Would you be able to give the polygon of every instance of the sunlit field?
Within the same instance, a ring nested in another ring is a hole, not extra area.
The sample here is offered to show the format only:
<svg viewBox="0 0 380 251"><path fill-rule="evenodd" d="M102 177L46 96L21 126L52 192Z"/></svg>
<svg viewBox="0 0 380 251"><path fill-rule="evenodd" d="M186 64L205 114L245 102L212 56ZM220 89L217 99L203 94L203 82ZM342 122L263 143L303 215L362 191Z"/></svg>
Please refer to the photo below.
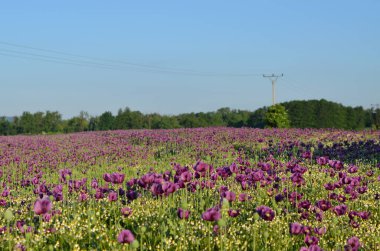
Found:
<svg viewBox="0 0 380 251"><path fill-rule="evenodd" d="M209 128L199 129L114 131L43 136L20 136L0 137L0 250L380 250L380 131L363 131L276 129L251 129Z"/></svg>

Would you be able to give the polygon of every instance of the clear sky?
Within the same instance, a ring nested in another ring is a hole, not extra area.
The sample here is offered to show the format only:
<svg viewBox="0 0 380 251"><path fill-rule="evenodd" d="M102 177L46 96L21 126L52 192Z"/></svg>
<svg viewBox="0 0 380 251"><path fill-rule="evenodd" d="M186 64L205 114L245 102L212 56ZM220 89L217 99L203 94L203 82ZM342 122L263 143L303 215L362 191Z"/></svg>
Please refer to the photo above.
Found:
<svg viewBox="0 0 380 251"><path fill-rule="evenodd" d="M326 99L347 105L368 107L380 102L380 1L374 0L310 0L215 1L207 0L115 1L78 0L52 1L1 1L0 9L0 115L19 115L24 111L60 111L65 118L76 115L82 110L96 116L107 110L116 113L119 108L128 107L147 113L177 114L184 112L212 111L221 107L254 110L262 106L271 104L271 85L269 80L262 77L263 73L285 73L277 84L277 102L299 99Z"/></svg>

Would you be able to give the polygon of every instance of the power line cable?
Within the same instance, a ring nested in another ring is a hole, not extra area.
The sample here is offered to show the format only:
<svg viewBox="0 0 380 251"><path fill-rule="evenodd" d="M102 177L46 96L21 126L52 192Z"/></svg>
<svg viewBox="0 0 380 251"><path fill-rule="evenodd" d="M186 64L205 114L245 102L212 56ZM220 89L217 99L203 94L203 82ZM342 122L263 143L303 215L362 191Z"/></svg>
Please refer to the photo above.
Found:
<svg viewBox="0 0 380 251"><path fill-rule="evenodd" d="M34 53L19 51L15 52L13 49L13 53L20 54L24 53L30 55L28 56L47 57L52 58L56 60L66 60L77 63L83 64L83 63L103 66L110 67L119 66L117 67L123 66L134 67L134 69L141 68L146 70L142 72L163 73L172 74L191 75L195 76L236 77L248 77L261 76L261 74L251 73L228 73L206 72L197 71L189 69L182 69L178 68L164 67L142 64L138 64L121 60L116 60L93 57L86 56L75 54L54 50L46 49L23 45L0 41L0 44L8 46L30 50L38 51L48 53L50 53L67 56L64 58L60 57L43 55ZM78 57L79 58L86 59L86 61L82 60L78 61ZM73 57L70 59L66 57L68 57ZM72 59L73 58L77 58L77 59Z"/></svg>

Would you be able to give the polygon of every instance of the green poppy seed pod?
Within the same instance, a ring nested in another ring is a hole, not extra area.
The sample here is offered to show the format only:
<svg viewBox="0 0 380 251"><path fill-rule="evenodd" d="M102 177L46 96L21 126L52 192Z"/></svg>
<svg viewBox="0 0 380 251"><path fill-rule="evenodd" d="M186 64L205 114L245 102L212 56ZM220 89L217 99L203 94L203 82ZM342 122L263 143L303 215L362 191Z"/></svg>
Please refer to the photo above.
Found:
<svg viewBox="0 0 380 251"><path fill-rule="evenodd" d="M225 227L226 225L226 221L224 219L220 219L220 221L219 219L217 223L219 227Z"/></svg>
<svg viewBox="0 0 380 251"><path fill-rule="evenodd" d="M223 210L224 209L229 208L229 201L225 198L223 198L222 205Z"/></svg>
<svg viewBox="0 0 380 251"><path fill-rule="evenodd" d="M131 247L137 249L139 246L139 242L136 240L135 240L131 243Z"/></svg>
<svg viewBox="0 0 380 251"><path fill-rule="evenodd" d="M53 245L49 245L49 251L54 251L54 249Z"/></svg>
<svg viewBox="0 0 380 251"><path fill-rule="evenodd" d="M181 204L181 208L184 209L188 209L188 205L186 201L182 201Z"/></svg>
<svg viewBox="0 0 380 251"><path fill-rule="evenodd" d="M5 220L8 222L12 221L14 218L14 216L11 210L9 208L5 211L4 216Z"/></svg>
<svg viewBox="0 0 380 251"><path fill-rule="evenodd" d="M260 216L256 213L254 213L253 217L255 221L259 220Z"/></svg>
<svg viewBox="0 0 380 251"><path fill-rule="evenodd" d="M144 226L140 227L140 229L141 233L145 233L147 229L145 228L147 227Z"/></svg>
<svg viewBox="0 0 380 251"><path fill-rule="evenodd" d="M311 147L310 150L311 153L313 153L315 149L314 147Z"/></svg>
<svg viewBox="0 0 380 251"><path fill-rule="evenodd" d="M266 230L263 234L263 235L266 240L269 236L269 234Z"/></svg>
<svg viewBox="0 0 380 251"><path fill-rule="evenodd" d="M26 232L25 235L26 240L29 241L32 235L32 233L30 232Z"/></svg>

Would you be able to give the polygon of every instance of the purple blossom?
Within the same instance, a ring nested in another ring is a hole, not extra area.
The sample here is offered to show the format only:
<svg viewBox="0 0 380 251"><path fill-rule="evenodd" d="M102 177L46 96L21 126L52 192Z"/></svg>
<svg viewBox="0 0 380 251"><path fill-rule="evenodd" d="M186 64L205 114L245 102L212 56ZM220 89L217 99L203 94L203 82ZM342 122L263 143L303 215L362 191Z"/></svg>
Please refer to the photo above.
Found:
<svg viewBox="0 0 380 251"><path fill-rule="evenodd" d="M238 217L236 216L240 215L240 210L230 209L229 208L228 215L231 217Z"/></svg>
<svg viewBox="0 0 380 251"><path fill-rule="evenodd" d="M317 245L319 241L319 238L315 236L307 235L306 235L304 240L305 244L307 244L309 246L313 245Z"/></svg>
<svg viewBox="0 0 380 251"><path fill-rule="evenodd" d="M221 218L221 214L219 210L220 209L213 208L209 208L207 211L202 214L202 219L208 221L217 221Z"/></svg>
<svg viewBox="0 0 380 251"><path fill-rule="evenodd" d="M223 198L227 199L230 203L231 202L235 200L236 198L236 194L231 191L227 191L222 194Z"/></svg>
<svg viewBox="0 0 380 251"><path fill-rule="evenodd" d="M35 203L34 204L34 212L38 215L45 214L51 210L52 208L52 204L48 197L45 197L41 199L37 199Z"/></svg>
<svg viewBox="0 0 380 251"><path fill-rule="evenodd" d="M131 244L135 239L134 235L133 234L130 230L122 230L119 234L117 239L119 243L126 243Z"/></svg>
<svg viewBox="0 0 380 251"><path fill-rule="evenodd" d="M289 230L290 234L295 235L303 234L303 228L302 224L295 222L294 223L290 223L289 226Z"/></svg>
<svg viewBox="0 0 380 251"><path fill-rule="evenodd" d="M338 216L340 216L344 215L347 211L347 206L344 204L336 206L333 209L334 213Z"/></svg>
<svg viewBox="0 0 380 251"><path fill-rule="evenodd" d="M125 208L121 208L121 214L126 217L130 216L132 213L132 209L128 207L123 207Z"/></svg>
<svg viewBox="0 0 380 251"><path fill-rule="evenodd" d="M358 237L354 236L350 238L347 241L347 245L345 246L345 250L349 251L350 250L355 251L359 250L359 249L361 246L361 244Z"/></svg>
<svg viewBox="0 0 380 251"><path fill-rule="evenodd" d="M260 207L256 208L256 212L258 213L260 217L266 221L271 221L273 220L275 216L275 212L270 208L266 206L258 206Z"/></svg>
<svg viewBox="0 0 380 251"><path fill-rule="evenodd" d="M111 191L108 196L108 199L110 202L117 201L118 197L118 194L116 192L112 191Z"/></svg>
<svg viewBox="0 0 380 251"><path fill-rule="evenodd" d="M326 200L320 200L316 202L316 207L317 207L323 211L326 211L330 209L331 208L331 204L330 201Z"/></svg>
<svg viewBox="0 0 380 251"><path fill-rule="evenodd" d="M190 214L190 211L189 210L185 210L181 208L178 208L177 213L178 217L181 219L188 219Z"/></svg>

